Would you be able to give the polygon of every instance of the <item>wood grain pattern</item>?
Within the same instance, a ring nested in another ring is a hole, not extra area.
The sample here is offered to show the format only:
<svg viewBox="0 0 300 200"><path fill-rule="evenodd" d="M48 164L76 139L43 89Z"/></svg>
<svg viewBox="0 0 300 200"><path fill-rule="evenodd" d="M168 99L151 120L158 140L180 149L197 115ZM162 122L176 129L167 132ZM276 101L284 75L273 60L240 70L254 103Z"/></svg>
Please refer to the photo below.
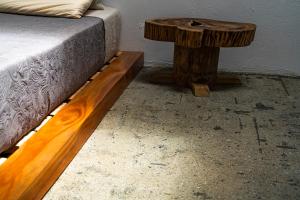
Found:
<svg viewBox="0 0 300 200"><path fill-rule="evenodd" d="M147 20L145 23L145 37L152 40L163 41L175 42L175 45L180 46L192 48L209 47L237 47L248 46L253 41L255 34L256 29L256 25L249 23L242 23L222 21L213 20L207 19L185 18L178 19L161 19Z"/></svg>
<svg viewBox="0 0 300 200"><path fill-rule="evenodd" d="M207 19L185 18L177 18L175 19L159 19L147 20L145 23L145 31L144 36L148 39L160 41L174 42L175 47L174 54L174 67L173 80L180 86L191 86L194 84L205 84L212 88L215 87L217 79L217 73L220 49L222 47L241 47L250 45L255 36L256 26L255 24L220 21ZM169 77L168 82L172 82Z"/></svg>
<svg viewBox="0 0 300 200"><path fill-rule="evenodd" d="M95 129L104 116L138 72L143 65L143 53L133 52L123 52L120 56L111 63L109 67L102 72L75 97L66 105L44 126L24 144L0 166L0 200L27 199L41 199L68 165Z"/></svg>
<svg viewBox="0 0 300 200"><path fill-rule="evenodd" d="M177 85L188 86L192 83L199 83L206 84L212 86L215 82L217 77L218 65L219 56L220 48L215 47L215 48L204 47L200 48L196 48L196 49L178 46L176 44L174 54L174 77L176 81Z"/></svg>

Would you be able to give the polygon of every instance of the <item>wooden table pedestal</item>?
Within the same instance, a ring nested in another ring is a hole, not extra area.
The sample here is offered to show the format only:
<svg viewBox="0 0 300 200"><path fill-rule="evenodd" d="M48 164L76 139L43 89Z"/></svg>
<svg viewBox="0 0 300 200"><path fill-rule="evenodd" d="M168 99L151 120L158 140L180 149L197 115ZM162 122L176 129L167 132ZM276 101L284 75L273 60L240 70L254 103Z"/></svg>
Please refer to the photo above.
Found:
<svg viewBox="0 0 300 200"><path fill-rule="evenodd" d="M172 42L175 42L174 55L174 66L172 71L168 70L160 71L153 76L153 82L158 83L175 83L180 86L192 88L195 96L209 96L209 89L213 89L220 84L240 84L239 78L229 77L224 77L218 76L218 62L221 47L241 47L250 45L254 38L256 28L255 24L228 22L204 19L182 18L184 19L158 19L145 21L145 37L152 40Z"/></svg>

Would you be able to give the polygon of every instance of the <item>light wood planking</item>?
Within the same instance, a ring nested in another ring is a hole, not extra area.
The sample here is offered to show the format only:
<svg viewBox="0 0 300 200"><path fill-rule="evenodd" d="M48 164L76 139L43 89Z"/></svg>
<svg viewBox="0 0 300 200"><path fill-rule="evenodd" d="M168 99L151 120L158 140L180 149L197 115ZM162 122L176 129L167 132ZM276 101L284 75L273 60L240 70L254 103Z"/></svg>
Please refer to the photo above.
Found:
<svg viewBox="0 0 300 200"><path fill-rule="evenodd" d="M50 115L53 116L57 114L66 104L67 106L67 103L63 103L55 109Z"/></svg>
<svg viewBox="0 0 300 200"><path fill-rule="evenodd" d="M0 158L0 165L2 165L7 159L8 158Z"/></svg>
<svg viewBox="0 0 300 200"><path fill-rule="evenodd" d="M26 142L0 166L0 200L25 199L41 199L54 183L71 161L95 129L104 116L142 67L144 57L143 53L137 52L124 52L113 62L109 66L66 105L34 135Z"/></svg>
<svg viewBox="0 0 300 200"><path fill-rule="evenodd" d="M72 95L69 99L70 100L74 99L77 95L79 95L84 88L88 86L87 85L91 82L89 81L87 81L83 86Z"/></svg>
<svg viewBox="0 0 300 200"><path fill-rule="evenodd" d="M39 131L49 120L53 117L51 116L47 116L46 119L43 120L41 124L37 127L36 127L34 131Z"/></svg>
<svg viewBox="0 0 300 200"><path fill-rule="evenodd" d="M101 72L97 72L97 73L93 75L90 79L90 80L94 80L95 79L99 76Z"/></svg>
<svg viewBox="0 0 300 200"><path fill-rule="evenodd" d="M113 57L108 63L110 64L114 61L115 61L117 57Z"/></svg>
<svg viewBox="0 0 300 200"><path fill-rule="evenodd" d="M104 65L101 69L101 73L103 71L108 67L110 66L108 65Z"/></svg>
<svg viewBox="0 0 300 200"><path fill-rule="evenodd" d="M19 147L26 143L36 132L37 131L32 131L29 133L20 140L20 141L15 145Z"/></svg>

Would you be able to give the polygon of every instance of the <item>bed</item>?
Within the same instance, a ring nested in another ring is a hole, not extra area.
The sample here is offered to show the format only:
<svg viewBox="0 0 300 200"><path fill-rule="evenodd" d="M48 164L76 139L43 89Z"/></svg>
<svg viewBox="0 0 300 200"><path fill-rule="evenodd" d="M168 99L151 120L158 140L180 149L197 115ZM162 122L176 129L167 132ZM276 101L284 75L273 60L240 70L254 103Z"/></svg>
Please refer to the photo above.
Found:
<svg viewBox="0 0 300 200"><path fill-rule="evenodd" d="M105 7L105 10L91 10L87 12L85 16L80 19L73 19L46 17L30 16L0 13L0 129L0 153L8 149L27 133L39 124L46 116L79 88L110 59L114 56L118 49L120 29L120 16L116 9Z"/></svg>
<svg viewBox="0 0 300 200"><path fill-rule="evenodd" d="M112 8L106 7L103 11L93 10L86 12L85 16L79 19L73 19L42 17L0 13L0 153L0 195L0 200L15 199L41 199L76 155L96 128L103 118L144 65L144 52L118 52L120 28L120 16L118 11ZM17 1L26 4L31 1ZM77 3L67 0L71 4L77 5ZM52 4L51 0L42 2ZM8 4L14 1L7 0Z"/></svg>

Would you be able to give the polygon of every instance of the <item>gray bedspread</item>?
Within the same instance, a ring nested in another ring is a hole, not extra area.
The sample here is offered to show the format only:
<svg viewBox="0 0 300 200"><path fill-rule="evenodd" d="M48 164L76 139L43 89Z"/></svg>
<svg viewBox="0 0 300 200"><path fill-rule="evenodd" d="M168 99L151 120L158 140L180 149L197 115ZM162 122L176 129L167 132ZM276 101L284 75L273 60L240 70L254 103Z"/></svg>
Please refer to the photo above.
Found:
<svg viewBox="0 0 300 200"><path fill-rule="evenodd" d="M80 19L73 19L57 18L3 14L0 13L0 153L7 149L13 144L17 142L22 136L40 123L51 111L85 83L87 79L103 66L105 54L105 33L103 20L98 18L90 17L84 17Z"/></svg>

